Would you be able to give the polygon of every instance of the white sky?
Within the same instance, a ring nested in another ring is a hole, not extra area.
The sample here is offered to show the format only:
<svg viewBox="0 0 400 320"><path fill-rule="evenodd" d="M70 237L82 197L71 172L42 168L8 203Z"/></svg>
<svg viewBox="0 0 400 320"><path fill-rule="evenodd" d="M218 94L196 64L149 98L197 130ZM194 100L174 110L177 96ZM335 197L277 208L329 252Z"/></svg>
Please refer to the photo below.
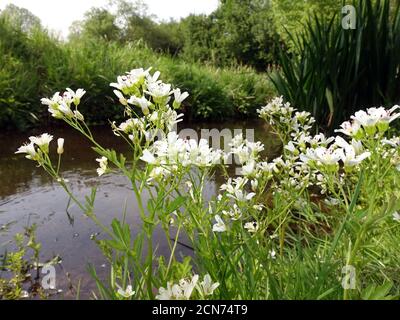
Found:
<svg viewBox="0 0 400 320"><path fill-rule="evenodd" d="M62 33L65 37L68 33L68 30L73 21L82 19L85 12L92 7L100 7L107 4L109 0L0 0L0 10L10 3L20 7L26 8L41 19L43 25L51 29ZM210 13L216 9L218 5L218 0L143 0L148 6L150 14L155 14L161 20L168 20L172 18L178 19L187 16L191 13L201 14L202 13Z"/></svg>

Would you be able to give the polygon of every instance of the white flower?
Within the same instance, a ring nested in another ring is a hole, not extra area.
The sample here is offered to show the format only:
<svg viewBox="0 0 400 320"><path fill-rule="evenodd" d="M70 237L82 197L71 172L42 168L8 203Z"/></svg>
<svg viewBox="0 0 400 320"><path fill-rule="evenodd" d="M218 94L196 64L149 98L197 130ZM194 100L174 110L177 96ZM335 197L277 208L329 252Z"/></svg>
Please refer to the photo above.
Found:
<svg viewBox="0 0 400 320"><path fill-rule="evenodd" d="M104 156L95 160L98 162L99 162L99 168L97 170L98 175L101 176L107 171L108 159Z"/></svg>
<svg viewBox="0 0 400 320"><path fill-rule="evenodd" d="M342 149L338 149L341 159L345 167L350 167L355 166L361 163L364 159L368 158L371 154L370 152L362 152L362 146L361 142L356 142L358 141L353 140L351 145L342 138L338 136L335 140L335 145L339 146Z"/></svg>
<svg viewBox="0 0 400 320"><path fill-rule="evenodd" d="M60 96L59 92L56 92L51 99L45 98L43 98L41 99L41 103L45 105L48 105L48 110L52 115L55 118L62 118L63 114L62 113L59 109L60 104L63 102L63 98Z"/></svg>
<svg viewBox="0 0 400 320"><path fill-rule="evenodd" d="M147 74L146 78L147 82L147 85L151 83L158 83L162 81L158 80L158 79L160 75L160 73L161 72L157 71L151 76L150 74Z"/></svg>
<svg viewBox="0 0 400 320"><path fill-rule="evenodd" d="M146 149L147 150L144 150L141 158L140 158L141 160L150 164L154 164L156 162L156 158L154 156L150 151Z"/></svg>
<svg viewBox="0 0 400 320"><path fill-rule="evenodd" d="M382 142L384 145L388 145L394 148L396 148L400 146L400 137L393 137L395 138L387 139L383 139Z"/></svg>
<svg viewBox="0 0 400 320"><path fill-rule="evenodd" d="M322 147L317 147L316 149L312 149L308 148L305 154L300 155L300 159L305 163L307 163L311 160L323 165L330 166L338 164L341 158L341 153L337 149Z"/></svg>
<svg viewBox="0 0 400 320"><path fill-rule="evenodd" d="M175 110L169 109L168 110L162 113L160 119L160 124L166 128L168 132L172 130L177 123L181 122L184 115L182 113L178 114ZM158 113L156 112L152 112L154 113L156 118L152 121L155 122L158 118Z"/></svg>
<svg viewBox="0 0 400 320"><path fill-rule="evenodd" d="M256 171L256 162L254 160L250 160L246 165L243 165L242 170L242 174L245 176L252 176Z"/></svg>
<svg viewBox="0 0 400 320"><path fill-rule="evenodd" d="M179 300L176 298L181 296L181 291L178 285L172 285L169 281L167 284L167 288L161 287L160 286L159 291L155 298L158 300Z"/></svg>
<svg viewBox="0 0 400 320"><path fill-rule="evenodd" d="M60 155L64 153L64 140L63 138L59 138L57 141L57 153Z"/></svg>
<svg viewBox="0 0 400 320"><path fill-rule="evenodd" d="M157 141L143 154L142 159L143 161L154 164L162 164L165 166L172 166L181 165L185 167L193 166L202 167L209 167L219 163L221 156L221 151L210 148L207 141L202 138L198 144L194 139L186 140L180 139L175 131L173 131L168 133L166 138Z"/></svg>
<svg viewBox="0 0 400 320"><path fill-rule="evenodd" d="M231 150L232 154L234 154L238 156L238 159L240 164L244 164L245 163L251 159L251 151L249 147L244 144L241 145L237 147L233 147Z"/></svg>
<svg viewBox="0 0 400 320"><path fill-rule="evenodd" d="M380 119L380 114L374 110L371 113L361 110L355 113L351 118L352 119L357 123L363 126L364 127L371 127L376 125Z"/></svg>
<svg viewBox="0 0 400 320"><path fill-rule="evenodd" d="M296 147L294 146L293 141L291 141L283 148L285 149L292 153L298 153L298 151Z"/></svg>
<svg viewBox="0 0 400 320"><path fill-rule="evenodd" d="M250 233L256 233L258 231L259 227L257 222L253 221L254 222L249 222L245 223L244 228Z"/></svg>
<svg viewBox="0 0 400 320"><path fill-rule="evenodd" d="M70 97L73 102L76 106L80 104L80 101L83 96L86 92L84 89L77 89L77 91L75 92L69 88L66 89L70 95Z"/></svg>
<svg viewBox="0 0 400 320"><path fill-rule="evenodd" d="M229 144L229 146L236 148L243 144L244 141L243 136L242 134L239 134L234 136Z"/></svg>
<svg viewBox="0 0 400 320"><path fill-rule="evenodd" d="M48 153L49 143L53 140L53 136L46 133L44 133L40 136L36 136L38 137L33 136L29 137L29 139L32 143L37 145L44 153Z"/></svg>
<svg viewBox="0 0 400 320"><path fill-rule="evenodd" d="M231 153L237 156L240 164L244 164L248 166L243 167L244 172L248 172L250 176L251 175L256 166L255 163L251 164L253 162L257 159L260 152L264 150L264 145L260 142L251 142L243 138L242 134L240 134L235 136L229 144L231 147Z"/></svg>
<svg viewBox="0 0 400 320"><path fill-rule="evenodd" d="M231 220L235 221L240 219L242 215L242 213L240 209L237 205L238 204L233 204L233 208L232 209L228 211L224 210L222 211L223 215L225 215L231 218Z"/></svg>
<svg viewBox="0 0 400 320"><path fill-rule="evenodd" d="M59 104L58 109L56 112L57 114L57 111L69 118L73 117L74 115L74 114L69 105L64 101L63 101Z"/></svg>
<svg viewBox="0 0 400 320"><path fill-rule="evenodd" d="M118 284L115 285L119 288L118 289L117 293L121 296L125 298L129 298L133 296L135 293L136 292L132 290L132 286L130 285L127 286L125 290L121 288Z"/></svg>
<svg viewBox="0 0 400 320"><path fill-rule="evenodd" d="M162 167L154 167L149 174L149 177L148 182L151 182L151 180L157 180L168 177L171 173L171 172L172 171Z"/></svg>
<svg viewBox="0 0 400 320"><path fill-rule="evenodd" d="M128 101L127 100L121 92L117 90L113 90L114 94L116 95L119 100L119 101L122 105L126 106L128 105Z"/></svg>
<svg viewBox="0 0 400 320"><path fill-rule="evenodd" d="M400 222L400 214L398 212L394 212L393 215L393 220L399 222Z"/></svg>
<svg viewBox="0 0 400 320"><path fill-rule="evenodd" d="M174 99L176 103L180 104L190 95L188 94L190 93L186 92L181 93L181 90L178 88L174 90L173 89Z"/></svg>
<svg viewBox="0 0 400 320"><path fill-rule="evenodd" d="M336 137L331 137L327 138L323 133L320 133L309 139L309 137L304 137L305 140L309 140L304 142L309 142L313 148L314 148L318 146L327 146L336 139L334 138Z"/></svg>
<svg viewBox="0 0 400 320"><path fill-rule="evenodd" d="M258 211L262 211L265 207L265 206L261 204L257 204L253 206L254 209Z"/></svg>
<svg viewBox="0 0 400 320"><path fill-rule="evenodd" d="M245 185L247 184L248 180L247 178L239 177L232 180L233 179L229 178L226 184L221 185L220 190L226 191L228 197L238 201L246 202L251 200L256 194L254 193L247 193L243 191Z"/></svg>
<svg viewBox="0 0 400 320"><path fill-rule="evenodd" d="M273 249L269 251L270 256L273 260L274 259L276 258L276 254L275 249L274 251Z"/></svg>
<svg viewBox="0 0 400 320"><path fill-rule="evenodd" d="M195 287L196 287L199 277L198 275L194 275L190 281L189 281L185 279L180 280L179 284L183 292L183 295L186 300L189 300Z"/></svg>
<svg viewBox="0 0 400 320"><path fill-rule="evenodd" d="M209 296L213 295L214 291L218 288L220 284L217 282L213 283L210 275L208 274L207 273L204 277L204 280L199 284L200 290L203 294L205 296Z"/></svg>
<svg viewBox="0 0 400 320"><path fill-rule="evenodd" d="M345 167L352 167L360 164L364 159L368 158L371 154L370 152L365 152L359 155L356 155L356 152L353 146L348 147L350 148L340 149L339 150L340 156L343 163Z"/></svg>
<svg viewBox="0 0 400 320"><path fill-rule="evenodd" d="M215 219L217 223L216 222L213 226L213 232L225 232L227 230L226 226L224 222L219 215L215 215Z"/></svg>
<svg viewBox="0 0 400 320"><path fill-rule="evenodd" d="M347 122L343 123L340 130L336 130L336 132L341 132L347 135L352 136L356 136L361 126L362 126L367 134L372 135L376 134L376 129L382 132L384 132L389 128L389 124L393 121L400 117L400 113L392 114L400 108L400 106L395 105L392 109L387 110L382 107L376 108L368 108L366 111L362 110L356 112L350 119L353 119L353 123Z"/></svg>
<svg viewBox="0 0 400 320"><path fill-rule="evenodd" d="M252 192L253 191L255 192L257 190L258 186L258 180L254 179L255 180L251 180L250 184L251 183Z"/></svg>
<svg viewBox="0 0 400 320"><path fill-rule="evenodd" d="M141 118L131 118L124 122L119 125L119 127L116 127L114 123L113 125L113 129L119 131L126 133L135 132L133 131L137 130L141 132L144 132L145 128L144 120Z"/></svg>
<svg viewBox="0 0 400 320"><path fill-rule="evenodd" d="M144 91L153 97L156 98L162 98L167 97L172 93L171 90L171 84L157 83L151 82L153 83L148 83L147 91Z"/></svg>
<svg viewBox="0 0 400 320"><path fill-rule="evenodd" d="M54 108L54 109L58 107L59 103L63 100L59 93L60 92L56 92L51 99L46 98L42 98L41 101L42 104L47 105L52 108Z"/></svg>
<svg viewBox="0 0 400 320"><path fill-rule="evenodd" d="M139 98L135 96L131 96L129 100L128 101L129 104L132 104L140 107L141 108L144 115L148 115L149 113L149 106L151 106L151 102L148 101L145 97L141 97Z"/></svg>
<svg viewBox="0 0 400 320"><path fill-rule="evenodd" d="M32 142L29 144L25 144L18 148L18 150L14 153L18 154L20 153L24 153L26 154L26 158L32 160L37 160L37 153L35 149L34 145Z"/></svg>
<svg viewBox="0 0 400 320"><path fill-rule="evenodd" d="M161 287L158 294L155 298L158 300L189 300L193 292L193 291L197 284L199 276L195 274L190 281L185 279L181 279L178 284L173 284L170 282L167 283L167 288Z"/></svg>
<svg viewBox="0 0 400 320"><path fill-rule="evenodd" d="M348 121L344 122L340 125L341 129L336 129L335 132L342 133L348 136L355 137L360 131L361 127L359 123L357 122L351 122Z"/></svg>
<svg viewBox="0 0 400 320"><path fill-rule="evenodd" d="M290 106L290 103L284 103L283 101L283 97L281 96L282 97L277 97L271 100L267 105L263 107L259 110L257 110L261 117L267 120L273 125L275 119L280 119L284 121L284 122L289 120L290 121L291 120L291 116L295 109Z"/></svg>
<svg viewBox="0 0 400 320"><path fill-rule="evenodd" d="M131 94L137 92L137 87L141 86L144 82L146 77L149 75L149 71L151 68L145 70L142 68L138 68L140 69L134 69L127 73L126 75L117 77L117 83L111 83L110 86L116 88L120 90L125 94Z"/></svg>

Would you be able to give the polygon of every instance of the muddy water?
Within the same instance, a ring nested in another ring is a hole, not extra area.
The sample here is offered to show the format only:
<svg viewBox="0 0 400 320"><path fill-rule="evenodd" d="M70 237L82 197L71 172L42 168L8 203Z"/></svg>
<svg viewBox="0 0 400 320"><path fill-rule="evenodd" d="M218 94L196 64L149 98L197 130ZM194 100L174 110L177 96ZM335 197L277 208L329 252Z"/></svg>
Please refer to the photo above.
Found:
<svg viewBox="0 0 400 320"><path fill-rule="evenodd" d="M116 173L108 174L99 179L96 174L97 163L95 161L96 155L90 148L90 144L70 128L65 127L43 128L27 133L0 133L0 255L14 248L13 235L24 231L24 227L35 223L37 227L37 239L42 245L40 260L44 263L58 254L63 261L56 268L56 286L63 291L56 298L75 299L75 293L69 290L70 280L75 287L80 280L81 298L89 298L96 285L86 270L89 263L95 266L101 279L105 279L109 273L108 265L96 245L91 239L91 235L96 234L102 236L98 227L89 219L83 216L79 209L73 205L67 209L68 197L61 187L32 162L14 153L21 144L26 141L28 136L45 132L53 134L55 138L61 137L65 138L65 151L62 162L62 176L68 180L74 194L81 199L90 194L92 186L98 187L95 210L96 214L105 225L109 225L114 218L121 218L126 205L127 219L135 233L141 227L138 212L127 178ZM263 122L253 122L206 123L186 124L179 127L192 128L198 132L204 128L229 129L255 129L255 139L265 142L267 154L274 154L278 147L262 123ZM114 148L119 152L128 153L129 151L124 142L113 135L108 127L97 127L93 129L94 137L104 146ZM154 241L158 248L158 253L169 253L163 232L155 232ZM206 198L215 194L222 182L217 177L208 182ZM190 255L190 250L181 245L179 254Z"/></svg>

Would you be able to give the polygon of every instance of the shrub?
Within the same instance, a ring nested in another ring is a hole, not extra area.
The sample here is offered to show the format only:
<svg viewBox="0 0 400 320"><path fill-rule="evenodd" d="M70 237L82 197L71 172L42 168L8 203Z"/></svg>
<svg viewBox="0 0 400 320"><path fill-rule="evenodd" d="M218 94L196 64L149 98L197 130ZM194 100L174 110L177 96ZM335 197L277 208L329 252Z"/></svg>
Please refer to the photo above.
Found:
<svg viewBox="0 0 400 320"><path fill-rule="evenodd" d="M297 37L292 35L297 52L294 56L286 52L281 52L280 59L280 68L272 76L272 80L278 91L299 108L312 112L318 123L331 129L350 116L358 106L369 106L396 103L400 98L400 73L400 58L398 54L400 47L400 22L399 3L391 12L389 0L380 1L362 0L356 5L357 11L357 24L355 30L344 30L337 16L328 21L322 20L316 16L306 24L304 32Z"/></svg>

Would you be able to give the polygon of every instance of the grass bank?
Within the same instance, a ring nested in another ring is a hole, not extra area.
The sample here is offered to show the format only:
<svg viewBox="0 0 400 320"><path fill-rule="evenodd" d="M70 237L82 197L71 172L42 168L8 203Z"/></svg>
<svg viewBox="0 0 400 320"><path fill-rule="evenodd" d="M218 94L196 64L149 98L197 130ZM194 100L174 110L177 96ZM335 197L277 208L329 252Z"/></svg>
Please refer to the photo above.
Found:
<svg viewBox="0 0 400 320"><path fill-rule="evenodd" d="M158 54L140 42L124 44L85 40L64 43L54 38L44 30L32 30L26 33L8 23L4 18L0 22L0 107L0 127L24 129L51 121L44 107L40 105L40 98L68 87L76 88L83 87L88 91L84 112L90 116L88 123L99 124L107 122L110 118L118 120L121 114L120 109L109 85L119 74L140 66L150 66L162 72L163 78L190 92L191 96L183 106L189 119L204 119L221 120L231 117L254 115L256 109L265 103L271 96L275 95L275 91L266 74L257 74L252 68L242 67L221 69L206 65L186 62L169 56Z"/></svg>

